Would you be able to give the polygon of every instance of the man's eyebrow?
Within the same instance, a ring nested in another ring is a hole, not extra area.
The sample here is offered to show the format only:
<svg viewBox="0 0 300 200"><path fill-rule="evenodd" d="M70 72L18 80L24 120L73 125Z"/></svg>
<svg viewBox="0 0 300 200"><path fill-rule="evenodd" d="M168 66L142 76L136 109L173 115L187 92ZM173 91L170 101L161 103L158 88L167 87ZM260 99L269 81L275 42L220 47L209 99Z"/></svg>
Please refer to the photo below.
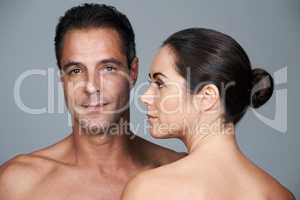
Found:
<svg viewBox="0 0 300 200"><path fill-rule="evenodd" d="M121 66L125 66L120 60L113 58L107 58L109 59L104 59L98 62L98 65L110 63L115 64Z"/></svg>
<svg viewBox="0 0 300 200"><path fill-rule="evenodd" d="M111 63L115 64L119 66L125 66L120 60L113 58L107 58L109 59L104 59L99 61L97 64L99 65L108 64L106 63ZM83 66L83 64L79 62L75 61L66 61L62 66L62 70L65 70L71 66Z"/></svg>
<svg viewBox="0 0 300 200"><path fill-rule="evenodd" d="M79 66L83 65L79 62L73 61L68 61L62 65L62 70L65 70L71 66L75 66L73 65L77 66Z"/></svg>

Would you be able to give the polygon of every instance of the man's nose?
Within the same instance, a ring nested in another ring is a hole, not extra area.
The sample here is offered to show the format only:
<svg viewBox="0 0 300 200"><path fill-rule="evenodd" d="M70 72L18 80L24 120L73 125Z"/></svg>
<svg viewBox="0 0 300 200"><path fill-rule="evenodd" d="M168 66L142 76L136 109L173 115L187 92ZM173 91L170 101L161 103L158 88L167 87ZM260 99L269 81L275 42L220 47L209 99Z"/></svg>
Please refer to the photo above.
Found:
<svg viewBox="0 0 300 200"><path fill-rule="evenodd" d="M87 93L88 93L92 94L100 91L100 76L98 76L94 73L89 73L87 79L86 85L86 89Z"/></svg>

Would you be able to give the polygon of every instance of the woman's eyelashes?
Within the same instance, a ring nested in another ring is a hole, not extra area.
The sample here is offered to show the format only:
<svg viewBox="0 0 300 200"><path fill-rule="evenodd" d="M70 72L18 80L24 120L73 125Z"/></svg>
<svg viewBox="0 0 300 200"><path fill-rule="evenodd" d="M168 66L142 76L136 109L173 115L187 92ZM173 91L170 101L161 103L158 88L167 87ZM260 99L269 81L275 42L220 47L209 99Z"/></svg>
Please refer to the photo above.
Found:
<svg viewBox="0 0 300 200"><path fill-rule="evenodd" d="M164 82L162 80L158 79L157 79L153 82L156 84L158 88L162 88L164 86Z"/></svg>
<svg viewBox="0 0 300 200"><path fill-rule="evenodd" d="M165 86L164 82L160 79L156 78L153 80L149 78L148 81L151 85L152 83L156 85L155 86L159 88L163 88Z"/></svg>

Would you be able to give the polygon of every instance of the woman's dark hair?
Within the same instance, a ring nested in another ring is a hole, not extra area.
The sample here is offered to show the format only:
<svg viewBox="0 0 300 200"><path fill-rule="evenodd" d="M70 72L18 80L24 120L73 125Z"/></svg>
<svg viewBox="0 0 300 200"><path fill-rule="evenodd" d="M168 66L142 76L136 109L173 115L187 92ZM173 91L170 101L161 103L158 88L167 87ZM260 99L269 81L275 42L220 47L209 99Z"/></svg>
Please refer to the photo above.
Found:
<svg viewBox="0 0 300 200"><path fill-rule="evenodd" d="M120 38L122 42L122 48L127 57L127 61L129 68L132 61L136 55L135 44L135 37L134 32L128 18L114 7L102 4L89 4L85 3L85 4L74 7L66 11L65 15L59 18L59 22L56 27L55 44L55 50L57 63L60 69L61 50L63 46L63 42L64 36L68 31L75 29L98 28L111 28L115 30L119 33Z"/></svg>
<svg viewBox="0 0 300 200"><path fill-rule="evenodd" d="M219 91L225 111L225 123L232 122L235 124L240 120L246 111L249 105L256 109L264 104L271 96L273 92L273 80L270 74L263 69L257 68L252 70L250 61L246 53L240 45L231 37L220 32L213 30L201 28L190 28L175 33L165 40L162 45L170 47L175 54L176 69L187 81L188 87L192 93L198 93L203 87L209 83L216 85Z"/></svg>

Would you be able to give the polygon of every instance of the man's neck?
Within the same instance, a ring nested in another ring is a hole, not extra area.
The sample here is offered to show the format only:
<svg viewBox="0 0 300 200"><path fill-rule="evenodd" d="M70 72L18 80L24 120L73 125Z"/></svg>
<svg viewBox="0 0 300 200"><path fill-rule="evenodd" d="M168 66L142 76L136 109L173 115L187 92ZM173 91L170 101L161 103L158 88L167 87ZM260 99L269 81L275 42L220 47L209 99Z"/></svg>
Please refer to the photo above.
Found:
<svg viewBox="0 0 300 200"><path fill-rule="evenodd" d="M129 127L125 127L112 134L100 134L94 135L84 132L85 130L81 129L78 122L74 122L73 132L72 136L73 140L74 157L74 161L77 165L91 167L95 167L103 169L107 168L110 170L114 169L130 167L133 163L133 155L131 155L130 146L130 142Z"/></svg>

